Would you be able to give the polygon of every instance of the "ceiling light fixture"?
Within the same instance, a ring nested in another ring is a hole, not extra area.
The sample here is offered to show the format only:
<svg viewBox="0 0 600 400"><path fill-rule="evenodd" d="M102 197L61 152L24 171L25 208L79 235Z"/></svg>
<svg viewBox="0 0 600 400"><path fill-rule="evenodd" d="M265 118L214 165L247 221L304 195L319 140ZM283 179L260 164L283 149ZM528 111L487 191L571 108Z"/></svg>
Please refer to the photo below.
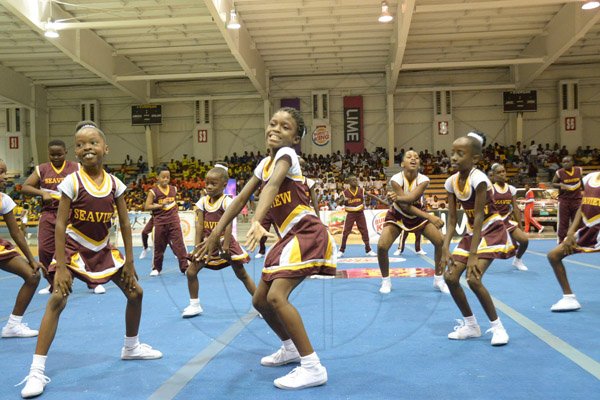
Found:
<svg viewBox="0 0 600 400"><path fill-rule="evenodd" d="M232 29L236 30L241 28L241 26L236 11L233 7L230 11L230 17L227 26L228 29Z"/></svg>
<svg viewBox="0 0 600 400"><path fill-rule="evenodd" d="M44 36L48 38L57 38L60 36L56 29L56 24L49 17L48 20L45 25L45 29Z"/></svg>
<svg viewBox="0 0 600 400"><path fill-rule="evenodd" d="M44 31L44 36L48 38L57 38L60 36L57 31L56 28L57 24L53 21L53 2L54 1L50 0L48 4L49 8L49 13L50 15L45 24L44 28L45 32Z"/></svg>
<svg viewBox="0 0 600 400"><path fill-rule="evenodd" d="M600 2L598 1L587 1L580 7L585 10L591 10L600 7Z"/></svg>
<svg viewBox="0 0 600 400"><path fill-rule="evenodd" d="M378 19L379 22L383 23L387 23L392 21L394 17L390 14L389 9L389 5L388 7L387 1L382 1L381 4L381 14Z"/></svg>

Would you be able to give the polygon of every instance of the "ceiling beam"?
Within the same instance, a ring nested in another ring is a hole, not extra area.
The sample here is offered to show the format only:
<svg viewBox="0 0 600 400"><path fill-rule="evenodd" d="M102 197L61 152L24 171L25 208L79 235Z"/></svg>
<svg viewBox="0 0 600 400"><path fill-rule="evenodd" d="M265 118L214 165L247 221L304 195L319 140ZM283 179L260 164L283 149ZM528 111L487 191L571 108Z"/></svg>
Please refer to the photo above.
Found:
<svg viewBox="0 0 600 400"><path fill-rule="evenodd" d="M62 30L83 29L107 29L130 28L137 28L141 27L146 28L154 26L170 26L177 25L200 24L205 24L212 23L212 18L209 16L189 16L189 17L155 18L123 20L101 21L79 22L72 22L57 20L56 29L62 31Z"/></svg>
<svg viewBox="0 0 600 400"><path fill-rule="evenodd" d="M86 29L62 32L60 37L55 39L48 39L49 42L74 61L140 102L145 102L147 95L145 82L131 82L119 83L114 79L114 75L124 74L129 75L142 72L136 65L122 56L113 57L114 49L94 32ZM50 15L49 10L41 7L52 3L24 0L0 0L4 7L36 32L43 35L45 22ZM56 5L52 11L54 19L70 19L75 18Z"/></svg>
<svg viewBox="0 0 600 400"><path fill-rule="evenodd" d="M395 94L406 93L429 92L442 90L451 91L469 91L492 90L514 90L516 86L512 83L505 83L503 84L471 84L467 85L437 86L429 86L425 85L408 87L410 86L400 87L395 90Z"/></svg>
<svg viewBox="0 0 600 400"><path fill-rule="evenodd" d="M460 61L438 62L424 63L402 64L402 70L418 70L456 68L472 68L483 67L506 66L525 64L541 64L545 62L544 57L531 57L527 58L508 59L490 60Z"/></svg>
<svg viewBox="0 0 600 400"><path fill-rule="evenodd" d="M404 56L409 32L415 5L416 0L407 0L398 2L396 17L397 22L395 28L395 33L393 37L390 58L389 72L386 84L388 94L393 94L396 87Z"/></svg>
<svg viewBox="0 0 600 400"><path fill-rule="evenodd" d="M145 55L183 53L221 52L224 51L229 51L229 50L226 44L207 44L209 45L187 46L152 47L120 49L115 52L116 55L123 55L127 56L138 55Z"/></svg>
<svg viewBox="0 0 600 400"><path fill-rule="evenodd" d="M119 82L142 81L159 80L161 81L168 80L202 79L215 78L234 78L245 77L246 73L243 71L228 71L224 72L211 72L193 73L171 74L143 75L117 76L115 81Z"/></svg>
<svg viewBox="0 0 600 400"><path fill-rule="evenodd" d="M243 70L263 99L269 99L269 82L268 73L263 60L250 35L244 26L242 18L238 15L242 24L241 28L237 30L233 30L227 29L226 23L229 12L233 5L231 0L203 0L229 48L232 54L241 66Z"/></svg>
<svg viewBox="0 0 600 400"><path fill-rule="evenodd" d="M34 100L32 96L32 92L33 82L24 76L4 66L0 65L0 97L7 99L10 101L26 107L34 107Z"/></svg>
<svg viewBox="0 0 600 400"><path fill-rule="evenodd" d="M416 6L415 13L438 13L458 11L471 11L476 10L499 9L524 8L528 8L547 5L561 5L565 3L577 3L581 4L583 0L529 0L525 1L519 0L493 0L495 1L477 2L450 3L444 4Z"/></svg>
<svg viewBox="0 0 600 400"><path fill-rule="evenodd" d="M565 4L560 10L550 21L546 26L545 30L545 34L541 34L533 38L522 52L520 56L523 58L530 57L543 57L545 62L535 65L521 65L513 67L513 73L515 82L518 88L523 89L527 87L562 55L585 35L600 19L600 10L581 10L580 3Z"/></svg>

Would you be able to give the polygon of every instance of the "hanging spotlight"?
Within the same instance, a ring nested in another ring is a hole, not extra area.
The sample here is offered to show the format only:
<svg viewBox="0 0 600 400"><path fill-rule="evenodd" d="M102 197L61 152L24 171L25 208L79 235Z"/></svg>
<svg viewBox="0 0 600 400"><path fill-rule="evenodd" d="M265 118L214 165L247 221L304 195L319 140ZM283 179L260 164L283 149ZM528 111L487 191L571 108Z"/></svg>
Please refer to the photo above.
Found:
<svg viewBox="0 0 600 400"><path fill-rule="evenodd" d="M56 23L51 20L49 17L48 20L45 25L45 29L44 36L48 38L57 38L60 36L56 29Z"/></svg>
<svg viewBox="0 0 600 400"><path fill-rule="evenodd" d="M383 23L387 23L392 21L394 17L390 14L389 9L389 5L388 7L387 1L382 1L381 6L381 14L378 19L379 22Z"/></svg>
<svg viewBox="0 0 600 400"><path fill-rule="evenodd" d="M240 22L239 22L236 10L231 8L230 13L230 17L227 26L228 29L234 29L236 30L241 28Z"/></svg>
<svg viewBox="0 0 600 400"><path fill-rule="evenodd" d="M581 8L585 10L591 10L600 7L600 2L598 1L586 1L582 6Z"/></svg>

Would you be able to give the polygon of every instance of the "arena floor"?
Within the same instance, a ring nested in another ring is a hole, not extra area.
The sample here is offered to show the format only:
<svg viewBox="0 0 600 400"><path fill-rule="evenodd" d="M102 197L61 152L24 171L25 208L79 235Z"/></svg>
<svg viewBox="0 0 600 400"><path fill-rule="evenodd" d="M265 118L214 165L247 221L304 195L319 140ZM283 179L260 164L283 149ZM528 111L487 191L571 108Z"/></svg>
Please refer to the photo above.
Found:
<svg viewBox="0 0 600 400"><path fill-rule="evenodd" d="M432 245L424 244L428 256L417 256L410 245L403 256L393 258L393 293L380 295L376 257L364 257L363 245L351 244L338 266L341 278L327 280L307 279L291 297L302 314L312 341L330 376L326 386L285 393L273 386L272 380L288 372L292 367L263 368L259 359L279 347L279 340L251 308L250 298L231 270L205 271L200 272L200 299L205 312L197 318L183 319L179 315L188 302L187 285L170 250L165 257L165 269L161 277L150 277L150 259L135 261L145 293L141 339L164 352L164 358L153 361L120 361L119 356L124 334L124 295L110 282L104 295L92 295L81 282L76 282L48 358L46 373L52 380L42 398L51 399L197 399L309 399L562 399L592 399L600 393L600 349L597 344L600 333L600 302L597 285L600 268L597 255L579 255L567 258L568 273L583 309L573 313L550 313L550 305L560 298L560 291L544 256L556 243L549 239L532 241L524 259L530 271L518 272L506 261L495 261L485 279L510 336L510 343L503 347L491 347L489 334L469 341L451 341L446 338L460 314L449 296L432 290ZM0 399L18 398L21 387L13 387L26 376L35 346L34 339L0 339ZM0 270L0 324L5 324L20 283L18 278ZM24 319L31 327L38 328L47 298L36 294ZM483 311L472 294L467 292L483 331L489 327ZM261 260L251 260L247 269L256 281L260 278Z"/></svg>

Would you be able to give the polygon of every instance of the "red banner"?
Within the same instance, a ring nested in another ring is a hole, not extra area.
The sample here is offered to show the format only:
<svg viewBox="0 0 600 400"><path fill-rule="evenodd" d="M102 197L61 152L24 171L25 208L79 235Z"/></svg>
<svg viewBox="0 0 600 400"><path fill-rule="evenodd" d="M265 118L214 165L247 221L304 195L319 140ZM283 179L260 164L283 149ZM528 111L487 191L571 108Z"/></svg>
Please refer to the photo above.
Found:
<svg viewBox="0 0 600 400"><path fill-rule="evenodd" d="M344 133L345 153L361 153L364 149L363 109L363 101L362 96L345 96L343 101L344 103Z"/></svg>

